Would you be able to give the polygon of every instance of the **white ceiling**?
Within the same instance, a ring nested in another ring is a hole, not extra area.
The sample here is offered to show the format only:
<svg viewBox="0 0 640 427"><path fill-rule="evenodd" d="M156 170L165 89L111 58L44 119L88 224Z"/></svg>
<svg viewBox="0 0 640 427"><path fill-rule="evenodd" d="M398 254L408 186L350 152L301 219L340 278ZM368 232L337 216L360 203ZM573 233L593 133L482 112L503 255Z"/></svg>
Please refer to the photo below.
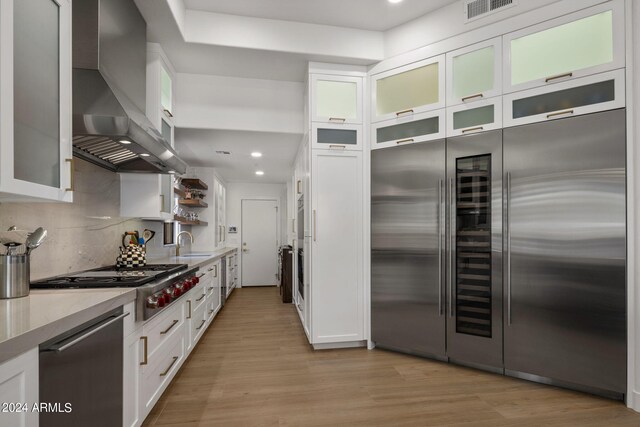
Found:
<svg viewBox="0 0 640 427"><path fill-rule="evenodd" d="M293 163L297 152L301 136L296 134L218 130L206 129L191 129L179 128L175 130L176 149L182 159L186 161L190 166L213 167L228 181L271 183L286 183L290 177ZM253 151L263 152L263 157L257 159L250 156ZM218 150L229 151L231 155L216 154ZM262 176L254 175L256 170L261 170L266 173Z"/></svg>
<svg viewBox="0 0 640 427"><path fill-rule="evenodd" d="M392 4L385 0L184 0L187 9L199 10L227 14L319 24L378 31L384 31L409 21L444 6L460 0L405 0L397 4Z"/></svg>

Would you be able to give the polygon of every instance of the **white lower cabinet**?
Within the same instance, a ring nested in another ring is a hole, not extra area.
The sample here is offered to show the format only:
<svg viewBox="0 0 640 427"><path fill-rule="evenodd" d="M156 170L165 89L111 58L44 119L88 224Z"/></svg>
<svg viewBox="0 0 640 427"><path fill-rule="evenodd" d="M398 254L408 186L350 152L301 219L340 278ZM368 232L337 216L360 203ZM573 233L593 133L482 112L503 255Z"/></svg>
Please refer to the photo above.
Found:
<svg viewBox="0 0 640 427"><path fill-rule="evenodd" d="M139 426L142 422L139 395L140 397L140 386L141 380L140 376L141 350L141 344L142 330L141 328L124 337L123 356L123 426L128 427L134 427Z"/></svg>
<svg viewBox="0 0 640 427"><path fill-rule="evenodd" d="M39 423L38 412L32 412L33 405L38 402L39 390L38 382L39 368L39 351L36 347L0 365L0 411L0 426L37 427Z"/></svg>

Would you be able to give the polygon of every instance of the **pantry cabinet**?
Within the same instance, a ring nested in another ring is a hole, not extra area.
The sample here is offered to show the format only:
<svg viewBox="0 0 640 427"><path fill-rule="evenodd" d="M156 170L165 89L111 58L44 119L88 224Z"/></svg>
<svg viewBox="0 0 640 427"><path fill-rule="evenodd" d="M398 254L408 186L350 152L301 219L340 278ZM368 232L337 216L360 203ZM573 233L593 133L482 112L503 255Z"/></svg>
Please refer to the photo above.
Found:
<svg viewBox="0 0 640 427"><path fill-rule="evenodd" d="M445 55L440 55L375 75L371 79L372 86L371 91L372 122L377 122L385 120L402 118L408 115L414 115L422 112L445 107Z"/></svg>
<svg viewBox="0 0 640 427"><path fill-rule="evenodd" d="M624 67L625 63L624 3L620 0L616 0L592 7L508 34L503 37L504 73L504 89L505 93L546 85L577 78L592 74Z"/></svg>
<svg viewBox="0 0 640 427"><path fill-rule="evenodd" d="M72 202L74 189L73 172L71 93L71 0L38 0L26 1L8 0L0 2L0 201L22 201L32 199Z"/></svg>
<svg viewBox="0 0 640 427"><path fill-rule="evenodd" d="M173 85L175 73L174 69L160 45L156 43L147 43L147 87L146 114L150 120L168 143L174 148L174 85Z"/></svg>
<svg viewBox="0 0 640 427"><path fill-rule="evenodd" d="M446 79L447 107L464 103L470 103L501 95L502 89L502 41L501 36L487 41L462 48L446 54L446 63L447 75Z"/></svg>
<svg viewBox="0 0 640 427"><path fill-rule="evenodd" d="M120 213L122 217L129 217L142 218L152 220L168 221L173 219L174 195L173 176L166 174L148 174L120 173Z"/></svg>
<svg viewBox="0 0 640 427"><path fill-rule="evenodd" d="M27 427L37 427L39 423L39 413L32 410L33 405L39 402L39 385L38 381L39 363L39 351L36 347L10 360L0 364L0 404L12 405L19 404L27 404L27 406L0 408L0 425L4 426Z"/></svg>
<svg viewBox="0 0 640 427"><path fill-rule="evenodd" d="M311 112L312 116L311 120L315 122L345 124L361 124L363 119L362 114L362 78L358 77L318 74L313 74L310 79L311 91Z"/></svg>

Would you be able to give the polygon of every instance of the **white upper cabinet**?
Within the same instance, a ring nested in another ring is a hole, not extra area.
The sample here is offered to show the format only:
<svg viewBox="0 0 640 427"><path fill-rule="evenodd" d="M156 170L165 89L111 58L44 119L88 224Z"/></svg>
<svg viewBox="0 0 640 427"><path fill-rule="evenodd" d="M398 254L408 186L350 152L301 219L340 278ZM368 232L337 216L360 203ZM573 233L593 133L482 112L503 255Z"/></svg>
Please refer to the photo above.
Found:
<svg viewBox="0 0 640 427"><path fill-rule="evenodd" d="M500 95L502 91L502 50L501 37L472 45L446 54L447 77L446 81L447 91L447 106L464 103L470 103Z"/></svg>
<svg viewBox="0 0 640 427"><path fill-rule="evenodd" d="M625 47L624 30L625 26L622 0L615 0L505 35L503 41L505 93L546 85L601 72L624 67L625 63Z"/></svg>
<svg viewBox="0 0 640 427"><path fill-rule="evenodd" d="M328 123L326 124L313 123L312 128L312 149L353 150L359 151L362 150L362 125L348 125Z"/></svg>
<svg viewBox="0 0 640 427"><path fill-rule="evenodd" d="M447 118L446 120L447 128L446 137L463 135L480 132L498 129L502 128L502 97L496 97L491 99L481 100L476 102L449 107L446 109L447 113Z"/></svg>
<svg viewBox="0 0 640 427"><path fill-rule="evenodd" d="M155 43L147 43L147 89L146 112L147 116L164 138L173 148L174 144L174 86L173 82L175 73L173 68L160 45Z"/></svg>
<svg viewBox="0 0 640 427"><path fill-rule="evenodd" d="M317 122L326 122L338 124L362 124L362 77L355 77L317 74L312 74L311 81L312 117L312 121Z"/></svg>
<svg viewBox="0 0 640 427"><path fill-rule="evenodd" d="M121 194L120 211L121 217L131 217L167 221L173 219L174 194L173 189L173 176L166 174L150 174L128 173L120 173Z"/></svg>
<svg viewBox="0 0 640 427"><path fill-rule="evenodd" d="M417 143L446 137L445 136L445 109L423 112L372 124L371 129L371 149L387 148L405 144Z"/></svg>
<svg viewBox="0 0 640 427"><path fill-rule="evenodd" d="M3 0L0 4L0 196L1 200L38 199L71 202L73 198L73 177L71 107L71 2L67 0Z"/></svg>
<svg viewBox="0 0 640 427"><path fill-rule="evenodd" d="M398 118L444 107L445 103L445 55L427 59L372 76L372 110L371 114L372 122Z"/></svg>

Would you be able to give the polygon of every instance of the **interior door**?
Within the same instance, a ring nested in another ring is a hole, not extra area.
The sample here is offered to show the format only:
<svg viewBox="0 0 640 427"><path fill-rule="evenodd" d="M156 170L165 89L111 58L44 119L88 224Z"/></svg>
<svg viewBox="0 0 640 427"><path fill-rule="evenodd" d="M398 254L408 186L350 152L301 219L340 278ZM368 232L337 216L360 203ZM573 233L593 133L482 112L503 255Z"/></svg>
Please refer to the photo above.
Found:
<svg viewBox="0 0 640 427"><path fill-rule="evenodd" d="M444 268L444 234L445 224L444 201L445 159L445 139L372 151L371 225L372 337L376 346L444 359L445 355Z"/></svg>
<svg viewBox="0 0 640 427"><path fill-rule="evenodd" d="M503 372L502 345L502 130L447 139L447 181L449 216L447 259L448 272L447 337L447 354L452 361L494 371Z"/></svg>
<svg viewBox="0 0 640 427"><path fill-rule="evenodd" d="M277 220L278 216L276 200L242 200L242 286L277 286L277 252L278 248L277 227Z"/></svg>
<svg viewBox="0 0 640 427"><path fill-rule="evenodd" d="M506 187L506 200L505 275L505 366L507 373L532 379L543 377L567 385L620 398L626 391L626 236L625 171L625 109L605 112L506 129L504 133L504 160Z"/></svg>

